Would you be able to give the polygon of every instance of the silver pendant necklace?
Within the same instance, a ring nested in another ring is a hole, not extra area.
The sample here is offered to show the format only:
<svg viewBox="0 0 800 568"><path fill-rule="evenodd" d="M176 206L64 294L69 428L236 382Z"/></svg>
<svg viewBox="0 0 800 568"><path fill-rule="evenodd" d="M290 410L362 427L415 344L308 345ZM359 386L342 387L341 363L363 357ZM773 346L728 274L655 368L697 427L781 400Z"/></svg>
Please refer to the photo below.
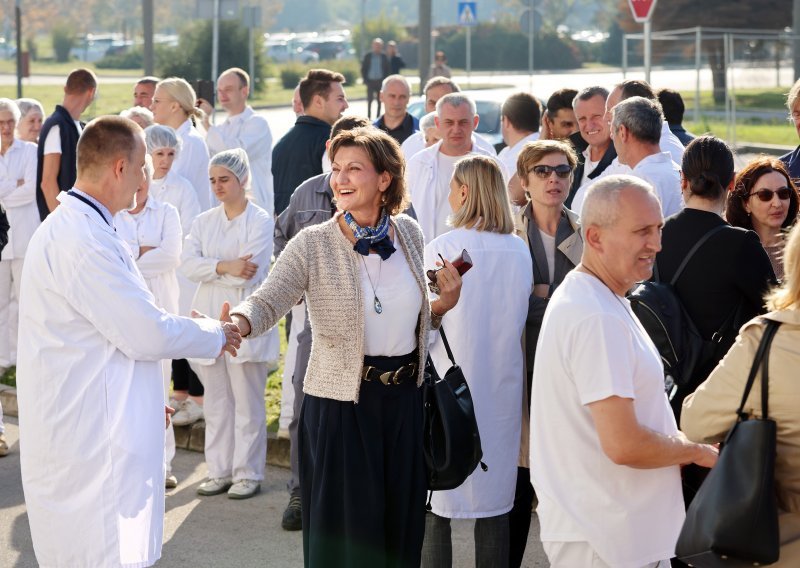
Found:
<svg viewBox="0 0 800 568"><path fill-rule="evenodd" d="M367 267L363 255L358 255L361 259L371 287L373 292L373 305L374 309L377 314L381 314L383 310L382 305L377 295L376 289L379 285L383 262L381 261L379 264L379 274L377 280L377 285L373 285L369 271Z"/></svg>

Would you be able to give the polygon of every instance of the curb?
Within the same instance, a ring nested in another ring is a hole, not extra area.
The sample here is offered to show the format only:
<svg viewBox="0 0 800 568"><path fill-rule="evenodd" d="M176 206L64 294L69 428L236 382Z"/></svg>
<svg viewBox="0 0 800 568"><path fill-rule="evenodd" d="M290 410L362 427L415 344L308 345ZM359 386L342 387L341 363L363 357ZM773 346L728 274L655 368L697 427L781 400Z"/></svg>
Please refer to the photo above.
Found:
<svg viewBox="0 0 800 568"><path fill-rule="evenodd" d="M740 153L745 153L764 154L774 156L782 156L794 150L794 147L763 143L752 143L744 141L738 144L735 150Z"/></svg>
<svg viewBox="0 0 800 568"><path fill-rule="evenodd" d="M203 453L204 449L205 435L205 421L201 420L191 425L174 427L176 447L181 449ZM267 452L266 461L268 465L290 468L290 440L284 437L278 437L275 433L268 432ZM1 403L4 415L19 417L16 390L12 387L0 383L0 405Z"/></svg>

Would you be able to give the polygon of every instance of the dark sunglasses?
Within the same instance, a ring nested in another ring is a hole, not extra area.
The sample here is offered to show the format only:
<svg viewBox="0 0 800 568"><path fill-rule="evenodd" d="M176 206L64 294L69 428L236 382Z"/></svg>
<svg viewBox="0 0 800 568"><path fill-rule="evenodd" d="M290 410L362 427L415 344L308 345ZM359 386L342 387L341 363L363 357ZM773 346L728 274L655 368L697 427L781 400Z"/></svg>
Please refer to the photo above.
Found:
<svg viewBox="0 0 800 568"><path fill-rule="evenodd" d="M775 193L780 200L789 200L791 195L791 189L787 187L784 187L777 190L764 189L757 191L751 193L747 196L748 198L754 195L757 196L760 201L767 202L771 201Z"/></svg>
<svg viewBox="0 0 800 568"><path fill-rule="evenodd" d="M527 171L532 172L538 177L544 179L548 179L553 171L560 178L568 178L572 171L572 168L568 165L561 164L556 166L544 165L536 165Z"/></svg>

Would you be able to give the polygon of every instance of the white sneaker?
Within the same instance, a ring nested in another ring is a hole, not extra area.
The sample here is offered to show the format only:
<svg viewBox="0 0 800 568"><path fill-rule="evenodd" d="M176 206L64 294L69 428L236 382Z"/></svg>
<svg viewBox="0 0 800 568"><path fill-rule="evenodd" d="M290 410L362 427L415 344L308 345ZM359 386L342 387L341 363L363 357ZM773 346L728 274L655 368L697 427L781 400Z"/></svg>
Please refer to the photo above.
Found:
<svg viewBox="0 0 800 568"><path fill-rule="evenodd" d="M187 398L186 400L179 402L179 406L172 418L172 422L174 426L184 426L192 424L203 418L203 408L192 400Z"/></svg>
<svg viewBox="0 0 800 568"><path fill-rule="evenodd" d="M237 481L228 489L227 493L229 499L247 499L252 497L260 491L260 482L255 480L243 479Z"/></svg>
<svg viewBox="0 0 800 568"><path fill-rule="evenodd" d="M171 489L176 488L178 483L177 479L175 475L171 473L167 473L165 479L165 488L167 489Z"/></svg>
<svg viewBox="0 0 800 568"><path fill-rule="evenodd" d="M217 495L227 491L233 484L231 477L225 477L223 478L209 478L198 487L197 492L198 495L209 496Z"/></svg>
<svg viewBox="0 0 800 568"><path fill-rule="evenodd" d="M4 435L1 431L0 434L0 457L6 456L9 452L9 448L6 440Z"/></svg>

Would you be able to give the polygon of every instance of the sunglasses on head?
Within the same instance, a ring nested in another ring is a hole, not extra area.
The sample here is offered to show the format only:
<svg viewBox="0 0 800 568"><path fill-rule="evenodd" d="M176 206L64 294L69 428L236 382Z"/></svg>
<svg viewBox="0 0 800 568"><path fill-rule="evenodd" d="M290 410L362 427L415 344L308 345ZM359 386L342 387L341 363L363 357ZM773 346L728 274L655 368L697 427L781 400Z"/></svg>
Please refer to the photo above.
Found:
<svg viewBox="0 0 800 568"><path fill-rule="evenodd" d="M560 178L566 178L572 173L572 169L569 165L561 164L556 166L544 165L536 165L527 171L532 172L538 177L544 179L548 179L553 171Z"/></svg>
<svg viewBox="0 0 800 568"><path fill-rule="evenodd" d="M763 189L753 192L748 195L748 198L752 196L757 196L760 201L767 202L771 201L775 193L780 200L789 200L791 195L791 189L787 187L784 187L777 190Z"/></svg>

